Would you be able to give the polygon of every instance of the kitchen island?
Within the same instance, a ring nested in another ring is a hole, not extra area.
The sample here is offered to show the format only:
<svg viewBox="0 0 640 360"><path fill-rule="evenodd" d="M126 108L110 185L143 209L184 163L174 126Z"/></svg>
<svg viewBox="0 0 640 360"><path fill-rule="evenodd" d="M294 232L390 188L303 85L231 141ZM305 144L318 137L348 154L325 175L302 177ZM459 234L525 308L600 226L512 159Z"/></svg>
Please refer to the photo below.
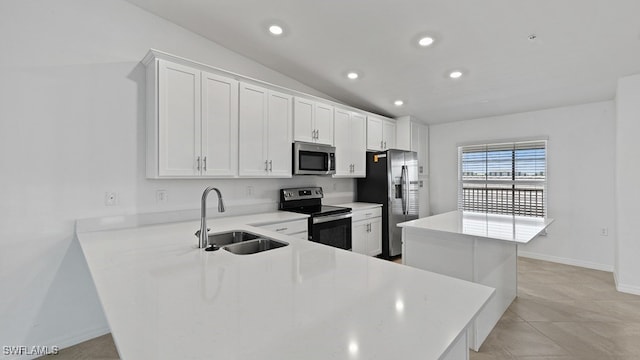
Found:
<svg viewBox="0 0 640 360"><path fill-rule="evenodd" d="M402 229L403 251L403 264L496 288L496 293L481 311L469 329L469 346L477 352L495 325L517 295L517 245L527 243L543 232L552 223L554 219L455 211L398 224Z"/></svg>
<svg viewBox="0 0 640 360"><path fill-rule="evenodd" d="M284 247L250 255L237 255L224 250L209 252L196 248L197 239L193 234L200 224L196 221L163 224L126 229L77 233L120 356L124 359L388 359L468 359L467 327L495 290L488 287L302 240L250 225L246 216L236 220L232 218L209 219L209 225L216 233L231 230L246 230L289 243Z"/></svg>

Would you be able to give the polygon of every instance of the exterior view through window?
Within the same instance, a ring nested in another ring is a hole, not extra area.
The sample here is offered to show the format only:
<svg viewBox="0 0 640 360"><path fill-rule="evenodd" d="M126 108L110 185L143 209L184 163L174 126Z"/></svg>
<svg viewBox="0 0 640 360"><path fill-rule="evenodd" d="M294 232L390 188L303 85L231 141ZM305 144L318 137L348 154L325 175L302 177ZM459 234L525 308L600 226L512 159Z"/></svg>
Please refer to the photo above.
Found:
<svg viewBox="0 0 640 360"><path fill-rule="evenodd" d="M458 206L459 210L490 213L540 217L546 217L546 140L521 142L475 145L459 147L459 175Z"/></svg>

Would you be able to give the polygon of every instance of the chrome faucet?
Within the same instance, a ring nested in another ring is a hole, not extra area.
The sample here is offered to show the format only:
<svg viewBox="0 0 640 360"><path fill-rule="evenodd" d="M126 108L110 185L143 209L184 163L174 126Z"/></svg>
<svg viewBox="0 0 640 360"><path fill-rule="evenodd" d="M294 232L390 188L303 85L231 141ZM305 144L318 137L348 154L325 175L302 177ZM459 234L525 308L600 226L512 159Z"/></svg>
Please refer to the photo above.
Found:
<svg viewBox="0 0 640 360"><path fill-rule="evenodd" d="M202 195L201 204L201 225L200 229L196 234L199 239L199 248L205 248L209 245L208 242L208 231L206 222L206 218L207 198L209 193L213 190L217 193L218 199L218 212L225 212L225 210L221 192L217 188L213 187L207 187L204 191Z"/></svg>

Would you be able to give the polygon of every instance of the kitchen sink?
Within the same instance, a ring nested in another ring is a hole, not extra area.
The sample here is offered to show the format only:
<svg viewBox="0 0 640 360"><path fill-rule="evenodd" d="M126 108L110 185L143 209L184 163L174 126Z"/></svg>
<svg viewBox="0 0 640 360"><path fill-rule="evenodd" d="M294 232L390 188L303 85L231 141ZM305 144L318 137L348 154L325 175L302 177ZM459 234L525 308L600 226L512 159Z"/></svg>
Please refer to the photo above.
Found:
<svg viewBox="0 0 640 360"><path fill-rule="evenodd" d="M242 242L255 239L262 237L260 235L249 232L238 230L228 232L210 235L208 236L209 244L216 245L218 247L222 247L226 245Z"/></svg>
<svg viewBox="0 0 640 360"><path fill-rule="evenodd" d="M235 230L224 233L213 234L208 236L210 246L205 249L207 251L214 251L222 248L234 254L244 255L257 253L286 246L289 244L288 243L269 238L250 232L239 230Z"/></svg>
<svg viewBox="0 0 640 360"><path fill-rule="evenodd" d="M268 238L257 238L257 239L245 241L225 246L222 248L234 254L242 255L253 254L274 249L286 246L289 244L287 243Z"/></svg>

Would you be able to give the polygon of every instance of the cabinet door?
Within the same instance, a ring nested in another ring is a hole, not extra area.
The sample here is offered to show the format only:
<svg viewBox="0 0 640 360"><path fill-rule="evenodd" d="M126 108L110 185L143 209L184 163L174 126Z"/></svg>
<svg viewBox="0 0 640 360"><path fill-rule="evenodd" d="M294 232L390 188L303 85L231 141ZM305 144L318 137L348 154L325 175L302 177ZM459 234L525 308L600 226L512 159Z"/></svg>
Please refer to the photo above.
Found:
<svg viewBox="0 0 640 360"><path fill-rule="evenodd" d="M237 155L238 149L238 82L235 80L208 73L202 72L202 174L206 176L227 176L231 177L237 175L238 163Z"/></svg>
<svg viewBox="0 0 640 360"><path fill-rule="evenodd" d="M243 83L241 83L240 88L239 111L239 176L247 176L262 177L267 176L267 171L268 167L267 160L267 103L268 93L267 89Z"/></svg>
<svg viewBox="0 0 640 360"><path fill-rule="evenodd" d="M384 149L390 149L395 148L396 138L396 126L394 121L388 120L383 120L383 141Z"/></svg>
<svg viewBox="0 0 640 360"><path fill-rule="evenodd" d="M315 119L316 141L318 143L329 145L334 145L334 107L326 104L316 102L314 110L315 110Z"/></svg>
<svg viewBox="0 0 640 360"><path fill-rule="evenodd" d="M351 155L351 162L353 165L353 170L352 175L355 177L366 177L366 119L364 115L356 113L352 113L350 119L350 133Z"/></svg>
<svg viewBox="0 0 640 360"><path fill-rule="evenodd" d="M367 247L368 225L370 223L364 221L352 223L352 251L356 253L367 254Z"/></svg>
<svg viewBox="0 0 640 360"><path fill-rule="evenodd" d="M315 141L314 134L315 129L313 124L314 122L313 115L314 117L314 102L310 100L296 97L294 101L294 138L296 141L313 142Z"/></svg>
<svg viewBox="0 0 640 360"><path fill-rule="evenodd" d="M333 177L348 177L352 175L351 170L352 158L350 132L350 115L348 111L340 109L335 109L334 130L334 138L336 150L336 173Z"/></svg>
<svg viewBox="0 0 640 360"><path fill-rule="evenodd" d="M367 235L367 254L371 256L376 256L382 253L382 223L381 218L378 217L370 220L370 230Z"/></svg>
<svg viewBox="0 0 640 360"><path fill-rule="evenodd" d="M269 91L268 98L268 125L267 132L268 146L267 155L269 170L268 175L272 177L277 177L286 178L292 176L292 104L293 98L289 95L272 91Z"/></svg>
<svg viewBox="0 0 640 360"><path fill-rule="evenodd" d="M367 149L375 151L379 151L382 150L383 141L382 137L383 129L382 123L382 119L377 118L369 116L367 118Z"/></svg>
<svg viewBox="0 0 640 360"><path fill-rule="evenodd" d="M201 151L200 92L200 72L194 69L162 60L158 64L158 176L195 176L200 174L199 159Z"/></svg>
<svg viewBox="0 0 640 360"><path fill-rule="evenodd" d="M419 175L424 176L428 176L429 174L429 127L423 124L421 127L420 139L421 147L420 151L418 154L419 166L422 171L419 171Z"/></svg>

